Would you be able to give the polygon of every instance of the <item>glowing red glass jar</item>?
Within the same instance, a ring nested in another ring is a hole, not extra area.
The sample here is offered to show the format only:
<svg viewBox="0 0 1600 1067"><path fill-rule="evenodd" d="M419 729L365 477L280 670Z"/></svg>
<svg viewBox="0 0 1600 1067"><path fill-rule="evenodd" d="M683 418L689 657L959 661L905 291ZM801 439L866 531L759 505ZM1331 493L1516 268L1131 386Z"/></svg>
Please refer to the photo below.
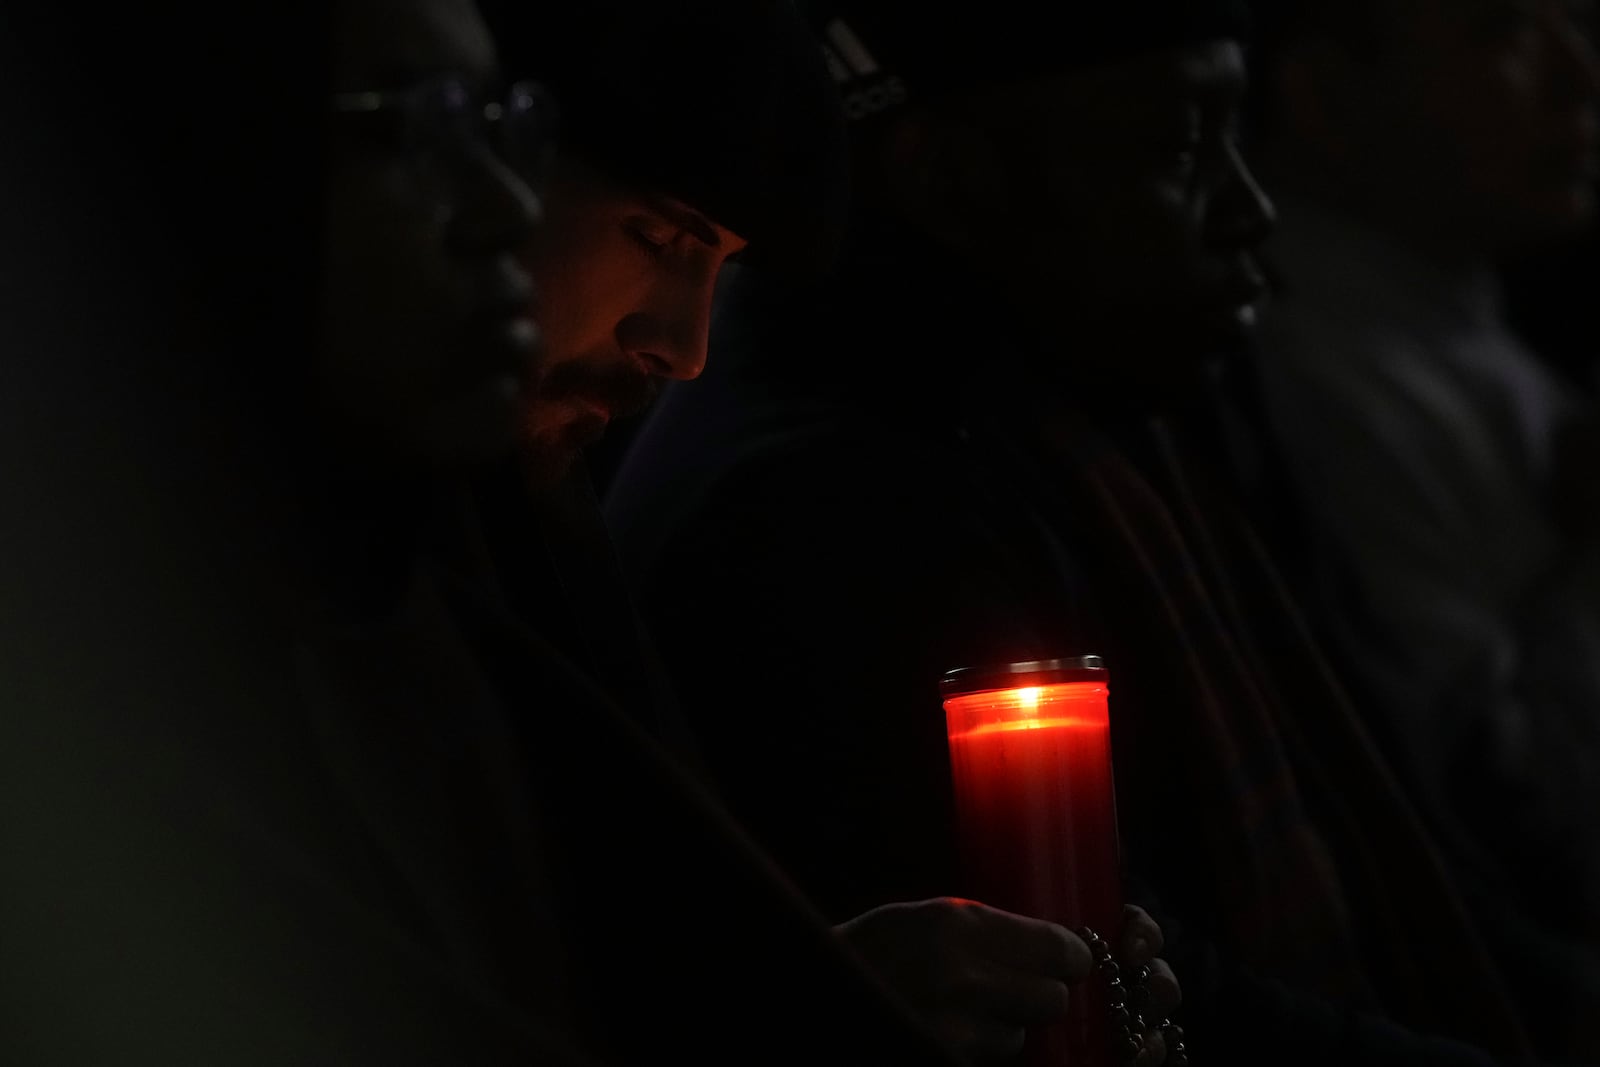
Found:
<svg viewBox="0 0 1600 1067"><path fill-rule="evenodd" d="M951 671L942 680L963 867L976 899L995 907L1056 922L1075 931L1086 925L1111 940L1121 927L1122 897L1109 730L1108 674L1099 656L1080 657ZM1075 990L1068 1023L1029 1035L1028 1060L1035 1064L1109 1064L1104 1003L1094 982Z"/></svg>

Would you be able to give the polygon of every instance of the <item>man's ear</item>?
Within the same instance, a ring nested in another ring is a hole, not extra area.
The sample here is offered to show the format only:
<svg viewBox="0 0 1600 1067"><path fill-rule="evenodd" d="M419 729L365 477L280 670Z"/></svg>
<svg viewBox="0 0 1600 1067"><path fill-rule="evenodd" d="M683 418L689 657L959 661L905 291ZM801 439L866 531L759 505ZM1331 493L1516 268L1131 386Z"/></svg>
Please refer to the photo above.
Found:
<svg viewBox="0 0 1600 1067"><path fill-rule="evenodd" d="M900 116L884 138L879 160L882 182L891 203L912 226L943 245L964 252L975 251L984 234L992 231L1007 202L1008 179L992 138L976 126L958 118L922 111Z"/></svg>

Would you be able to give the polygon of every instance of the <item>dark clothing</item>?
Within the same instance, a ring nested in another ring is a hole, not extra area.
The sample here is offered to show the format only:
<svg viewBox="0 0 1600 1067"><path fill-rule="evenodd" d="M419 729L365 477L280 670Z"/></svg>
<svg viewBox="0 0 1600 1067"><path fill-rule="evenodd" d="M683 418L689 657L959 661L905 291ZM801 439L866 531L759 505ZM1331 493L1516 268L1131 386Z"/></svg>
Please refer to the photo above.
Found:
<svg viewBox="0 0 1600 1067"><path fill-rule="evenodd" d="M466 551L446 551L433 540L393 604L370 614L342 611L289 627L250 616L238 582L171 597L98 662L83 662L84 642L101 635L97 617L66 633L46 615L8 647L8 710L0 729L5 950L0 956L6 1063L705 1063L946 1063L709 796L619 706L630 676L595 674L513 615ZM608 588L588 589L583 564L564 569L560 535L545 545L575 604L606 603ZM579 491L549 503L571 530L599 528ZM123 582L104 582L103 615L123 621ZM549 626L562 639L584 625L552 609ZM188 558L187 578L217 559Z"/></svg>
<svg viewBox="0 0 1600 1067"><path fill-rule="evenodd" d="M1432 845L1312 644L1228 490L1210 481L1178 418L1161 417L1094 381L1027 371L1025 341L1007 336L982 309L998 307L915 266L920 258L857 255L840 286L803 309L775 307L756 291L725 321L712 379L668 393L612 487L607 511L711 768L734 809L835 918L889 899L964 892L949 843L950 790L937 679L952 667L1098 651L1110 664L1119 812L1127 867L1157 895L1159 917L1185 933L1173 946L1197 1049L1255 1060L1292 1047L1302 1062L1486 1062L1467 1042L1516 1063L1527 1040ZM937 381L932 403L917 396Z"/></svg>
<svg viewBox="0 0 1600 1067"><path fill-rule="evenodd" d="M678 760L692 769L699 765L696 745L681 717L662 665L625 588L589 479L577 472L554 489L540 494L528 491L517 463L505 462L486 472L475 484L474 504L485 560L508 612L551 644L565 658L602 686L616 707L626 711Z"/></svg>
<svg viewBox="0 0 1600 1067"><path fill-rule="evenodd" d="M640 682L566 637L608 617L624 632L632 618L597 569L607 549L581 538L600 524L580 499L552 502L550 573L571 581L568 598L524 624L446 531L408 561L410 527L359 507L345 530L287 520L307 506L304 476L336 458L298 440L310 426L311 323L320 322L327 96L320 3L302 24L278 1L242 11L250 30L191 47L197 12L182 3L138 12L112 33L88 32L76 9L51 33L6 33L31 60L8 125L8 202L29 225L7 231L7 280L30 283L28 314L0 314L8 372L0 397L4 507L0 585L0 1064L32 1065L479 1065L945 1063L730 821L621 709ZM182 106L146 108L136 122L103 98L107 82ZM340 611L304 610L338 578Z"/></svg>
<svg viewBox="0 0 1600 1067"><path fill-rule="evenodd" d="M621 673L587 675L533 633L520 630L499 607L479 601L459 608L508 705L519 710L534 802L550 828L551 867L573 971L573 989L600 1048L617 1063L650 1062L676 1052L703 1062L944 1062L867 975L847 957L823 921L647 730L670 721L655 716L637 722L602 692L602 680ZM574 528L599 528L581 509L586 495L580 490ZM605 623L633 618L626 602L618 599ZM629 673L636 683L648 680L648 666L637 662ZM593 599L588 589L567 587L574 601ZM581 564L562 572L570 581L586 574ZM603 540L587 546L604 559ZM606 655L626 656L613 644Z"/></svg>

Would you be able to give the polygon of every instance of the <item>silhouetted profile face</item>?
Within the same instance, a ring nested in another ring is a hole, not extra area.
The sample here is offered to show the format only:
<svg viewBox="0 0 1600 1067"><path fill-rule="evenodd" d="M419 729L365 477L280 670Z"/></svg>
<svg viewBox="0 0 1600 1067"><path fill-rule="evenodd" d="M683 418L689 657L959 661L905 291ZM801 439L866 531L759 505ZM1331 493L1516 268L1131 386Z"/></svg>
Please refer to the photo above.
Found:
<svg viewBox="0 0 1600 1067"><path fill-rule="evenodd" d="M541 204L519 171L538 152L541 117L531 96L506 93L498 83L494 48L471 0L342 0L338 7L323 287L323 337L317 380L319 406L337 441L362 464L397 474L487 458L512 447L539 349L531 316L532 284L516 258L536 232ZM485 107L494 100L507 100L496 122L487 121Z"/></svg>
<svg viewBox="0 0 1600 1067"><path fill-rule="evenodd" d="M1034 310L1069 335L1115 347L1120 337L1158 375L1166 365L1186 366L1252 328L1265 283L1254 254L1272 227L1272 208L1241 155L1237 137L1246 78L1242 49L1234 42L1217 42L1163 51L1081 70L1038 84L1025 114L1039 149L1032 201L1037 222L1022 227L1018 264L1030 279Z"/></svg>
<svg viewBox="0 0 1600 1067"><path fill-rule="evenodd" d="M745 247L745 240L689 205L662 194L631 188L566 153L557 157L547 195L548 221L523 260L537 280L545 353L523 415L523 445L530 474L537 483L559 477L580 450L600 436L611 419L642 411L663 379L692 380L705 366L713 292L722 266Z"/></svg>
<svg viewBox="0 0 1600 1067"><path fill-rule="evenodd" d="M1448 242L1498 250L1560 236L1591 220L1597 165L1596 63L1574 4L1563 0L1387 0L1371 5L1354 41L1323 33L1289 46L1271 75L1282 100L1282 138L1388 224Z"/></svg>
<svg viewBox="0 0 1600 1067"><path fill-rule="evenodd" d="M911 164L900 180L945 189L916 208L928 229L990 277L1016 314L1057 351L1119 377L1156 384L1188 375L1208 358L1252 328L1265 283L1254 254L1274 222L1271 206L1240 155L1236 134L1246 77L1240 45L1224 40L1137 54L986 91L968 100L954 121L939 121L924 138L913 119L907 131Z"/></svg>

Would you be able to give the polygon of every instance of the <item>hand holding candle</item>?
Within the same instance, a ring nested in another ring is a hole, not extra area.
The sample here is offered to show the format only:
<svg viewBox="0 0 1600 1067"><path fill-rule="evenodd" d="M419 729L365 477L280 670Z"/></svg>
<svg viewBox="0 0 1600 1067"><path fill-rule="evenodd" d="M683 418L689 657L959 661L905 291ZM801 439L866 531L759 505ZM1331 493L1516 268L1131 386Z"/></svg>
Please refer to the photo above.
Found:
<svg viewBox="0 0 1600 1067"><path fill-rule="evenodd" d="M1009 1062L1023 1049L1027 1026L1065 1020L1073 999L1087 996L1090 954L1082 940L1058 924L1008 913L971 901L943 898L878 907L837 927L836 932L878 973L935 1036L964 1062L978 1064ZM1161 928L1140 908L1127 907L1117 959L1129 971L1149 965L1152 1018L1164 1015L1176 1007L1181 996L1170 968L1155 955L1162 949ZM1159 1067L1167 1052L1157 1030L1147 1031L1147 1050L1138 1060L1140 1067Z"/></svg>
<svg viewBox="0 0 1600 1067"><path fill-rule="evenodd" d="M1073 987L1091 975L1090 949L1082 940L1058 924L1004 912L966 899L941 898L877 907L835 929L863 957L945 1045L968 1063L999 1063L1013 1059L1023 1049L1027 1026L1066 1019Z"/></svg>
<svg viewBox="0 0 1600 1067"><path fill-rule="evenodd" d="M1124 920L1118 947L1118 959L1124 970L1135 971L1141 967L1149 967L1150 973L1147 988L1149 999L1146 1015L1149 1024L1144 1032L1145 1048L1136 1061L1138 1067L1155 1067L1168 1061L1170 1051L1158 1022L1166 1019L1180 1006L1182 999L1181 988L1171 967L1158 955L1164 947L1164 936L1159 926L1149 914L1137 906L1127 905L1124 910ZM1173 1062L1187 1058L1179 1056Z"/></svg>
<svg viewBox="0 0 1600 1067"><path fill-rule="evenodd" d="M950 672L943 682L951 764L963 865L974 895L1006 910L1050 920L1075 931L1087 927L1109 935L1121 929L1123 909L1112 774L1106 670L1097 656ZM1106 1005L1093 995L1077 997L1066 1024L1041 1029L1028 1047L1033 1062L1059 1067L1060 1062L1102 1067L1112 1061Z"/></svg>
<svg viewBox="0 0 1600 1067"><path fill-rule="evenodd" d="M945 679L945 707L964 867L978 895L997 907L1050 919L1076 930L1086 925L1105 932L1120 928L1122 917L1121 882L1113 787L1106 671L1097 656L1008 666L995 671L955 671Z"/></svg>

